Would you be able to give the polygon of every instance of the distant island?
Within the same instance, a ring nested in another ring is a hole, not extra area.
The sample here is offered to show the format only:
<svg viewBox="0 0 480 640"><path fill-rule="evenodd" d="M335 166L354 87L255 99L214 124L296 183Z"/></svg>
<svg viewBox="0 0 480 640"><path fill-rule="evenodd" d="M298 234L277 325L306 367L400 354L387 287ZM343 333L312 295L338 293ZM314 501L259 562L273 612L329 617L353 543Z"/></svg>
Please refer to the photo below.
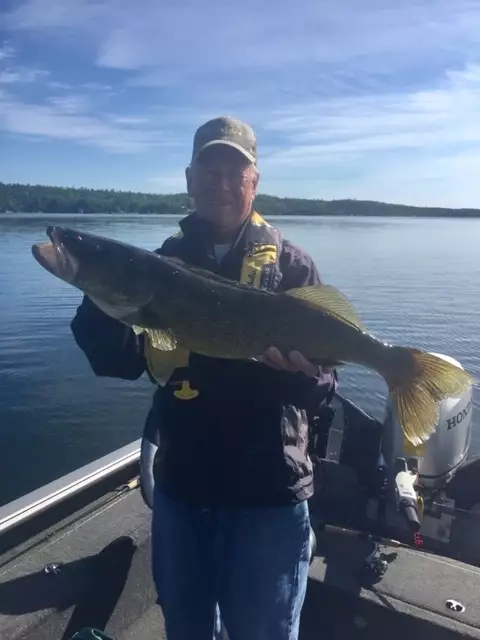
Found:
<svg viewBox="0 0 480 640"><path fill-rule="evenodd" d="M104 213L185 214L188 208L189 201L186 193L174 194L158 194L113 190L62 187L22 184L8 184L0 182L0 213L78 213L89 214ZM480 217L480 209L457 209L434 207L422 207L347 199L341 200L332 200L289 198L282 198L266 195L258 195L255 204L257 210L267 217L274 215L331 216L372 216L433 217L462 217L475 218Z"/></svg>

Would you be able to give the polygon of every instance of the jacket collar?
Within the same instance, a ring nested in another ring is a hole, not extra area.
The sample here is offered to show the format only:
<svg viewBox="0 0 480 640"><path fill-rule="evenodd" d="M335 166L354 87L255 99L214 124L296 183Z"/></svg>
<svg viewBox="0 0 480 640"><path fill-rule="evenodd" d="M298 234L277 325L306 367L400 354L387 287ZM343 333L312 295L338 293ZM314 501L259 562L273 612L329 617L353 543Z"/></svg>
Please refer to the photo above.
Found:
<svg viewBox="0 0 480 640"><path fill-rule="evenodd" d="M211 224L199 217L195 210L179 222L180 228L186 238L191 239L198 245L200 245L209 252L213 251L213 236ZM232 245L232 249L238 248L244 238L247 229L251 219L251 213L239 229L237 236Z"/></svg>

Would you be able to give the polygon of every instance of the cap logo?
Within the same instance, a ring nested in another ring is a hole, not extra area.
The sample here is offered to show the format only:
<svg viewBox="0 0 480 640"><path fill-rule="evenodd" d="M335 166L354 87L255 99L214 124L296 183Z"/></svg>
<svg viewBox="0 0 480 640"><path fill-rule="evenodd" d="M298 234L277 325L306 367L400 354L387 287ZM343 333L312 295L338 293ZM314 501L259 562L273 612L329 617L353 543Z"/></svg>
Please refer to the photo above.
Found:
<svg viewBox="0 0 480 640"><path fill-rule="evenodd" d="M241 136L242 134L241 130L237 128L232 126L233 127L223 126L221 130L222 134L227 135L227 134L231 134Z"/></svg>

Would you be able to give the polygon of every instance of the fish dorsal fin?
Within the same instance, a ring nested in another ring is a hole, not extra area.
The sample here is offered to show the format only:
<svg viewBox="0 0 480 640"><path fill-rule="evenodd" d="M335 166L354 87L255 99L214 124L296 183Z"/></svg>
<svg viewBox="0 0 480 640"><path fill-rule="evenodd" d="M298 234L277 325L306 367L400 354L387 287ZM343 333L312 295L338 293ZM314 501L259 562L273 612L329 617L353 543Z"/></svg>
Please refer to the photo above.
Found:
<svg viewBox="0 0 480 640"><path fill-rule="evenodd" d="M330 285L314 285L286 290L285 294L306 302L325 311L330 314L364 332L366 329L357 311L349 300L337 289Z"/></svg>
<svg viewBox="0 0 480 640"><path fill-rule="evenodd" d="M161 329L145 328L137 326L133 326L134 332L138 335L143 333L147 334L152 345L155 348L162 351L172 351L176 349L177 345L177 340L171 329Z"/></svg>

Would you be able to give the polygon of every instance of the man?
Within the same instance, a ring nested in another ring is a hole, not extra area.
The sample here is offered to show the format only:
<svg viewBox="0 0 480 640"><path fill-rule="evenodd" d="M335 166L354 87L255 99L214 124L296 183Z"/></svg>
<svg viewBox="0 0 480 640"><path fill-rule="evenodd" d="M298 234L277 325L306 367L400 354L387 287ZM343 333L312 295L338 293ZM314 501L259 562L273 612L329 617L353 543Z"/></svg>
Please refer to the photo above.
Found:
<svg viewBox="0 0 480 640"><path fill-rule="evenodd" d="M307 500L312 496L312 466L307 453L308 421L334 392L335 378L331 371L321 371L298 353L282 354L273 346L255 362L228 361L180 351L178 366L165 385L158 378L164 353L154 349L145 336L136 337L131 329L106 316L86 296L71 325L75 338L97 375L137 379L146 369L152 380L159 382L147 423L160 433L160 444L155 463L155 495L152 530L153 573L169 640L212 640L218 632L218 607L231 640L296 640L307 581L309 558L309 517ZM284 238L252 209L259 179L256 136L249 126L237 120L221 117L203 124L195 134L191 163L186 172L188 193L196 208L180 223L181 231L165 241L159 253L248 284L278 291L321 283L312 259Z"/></svg>

